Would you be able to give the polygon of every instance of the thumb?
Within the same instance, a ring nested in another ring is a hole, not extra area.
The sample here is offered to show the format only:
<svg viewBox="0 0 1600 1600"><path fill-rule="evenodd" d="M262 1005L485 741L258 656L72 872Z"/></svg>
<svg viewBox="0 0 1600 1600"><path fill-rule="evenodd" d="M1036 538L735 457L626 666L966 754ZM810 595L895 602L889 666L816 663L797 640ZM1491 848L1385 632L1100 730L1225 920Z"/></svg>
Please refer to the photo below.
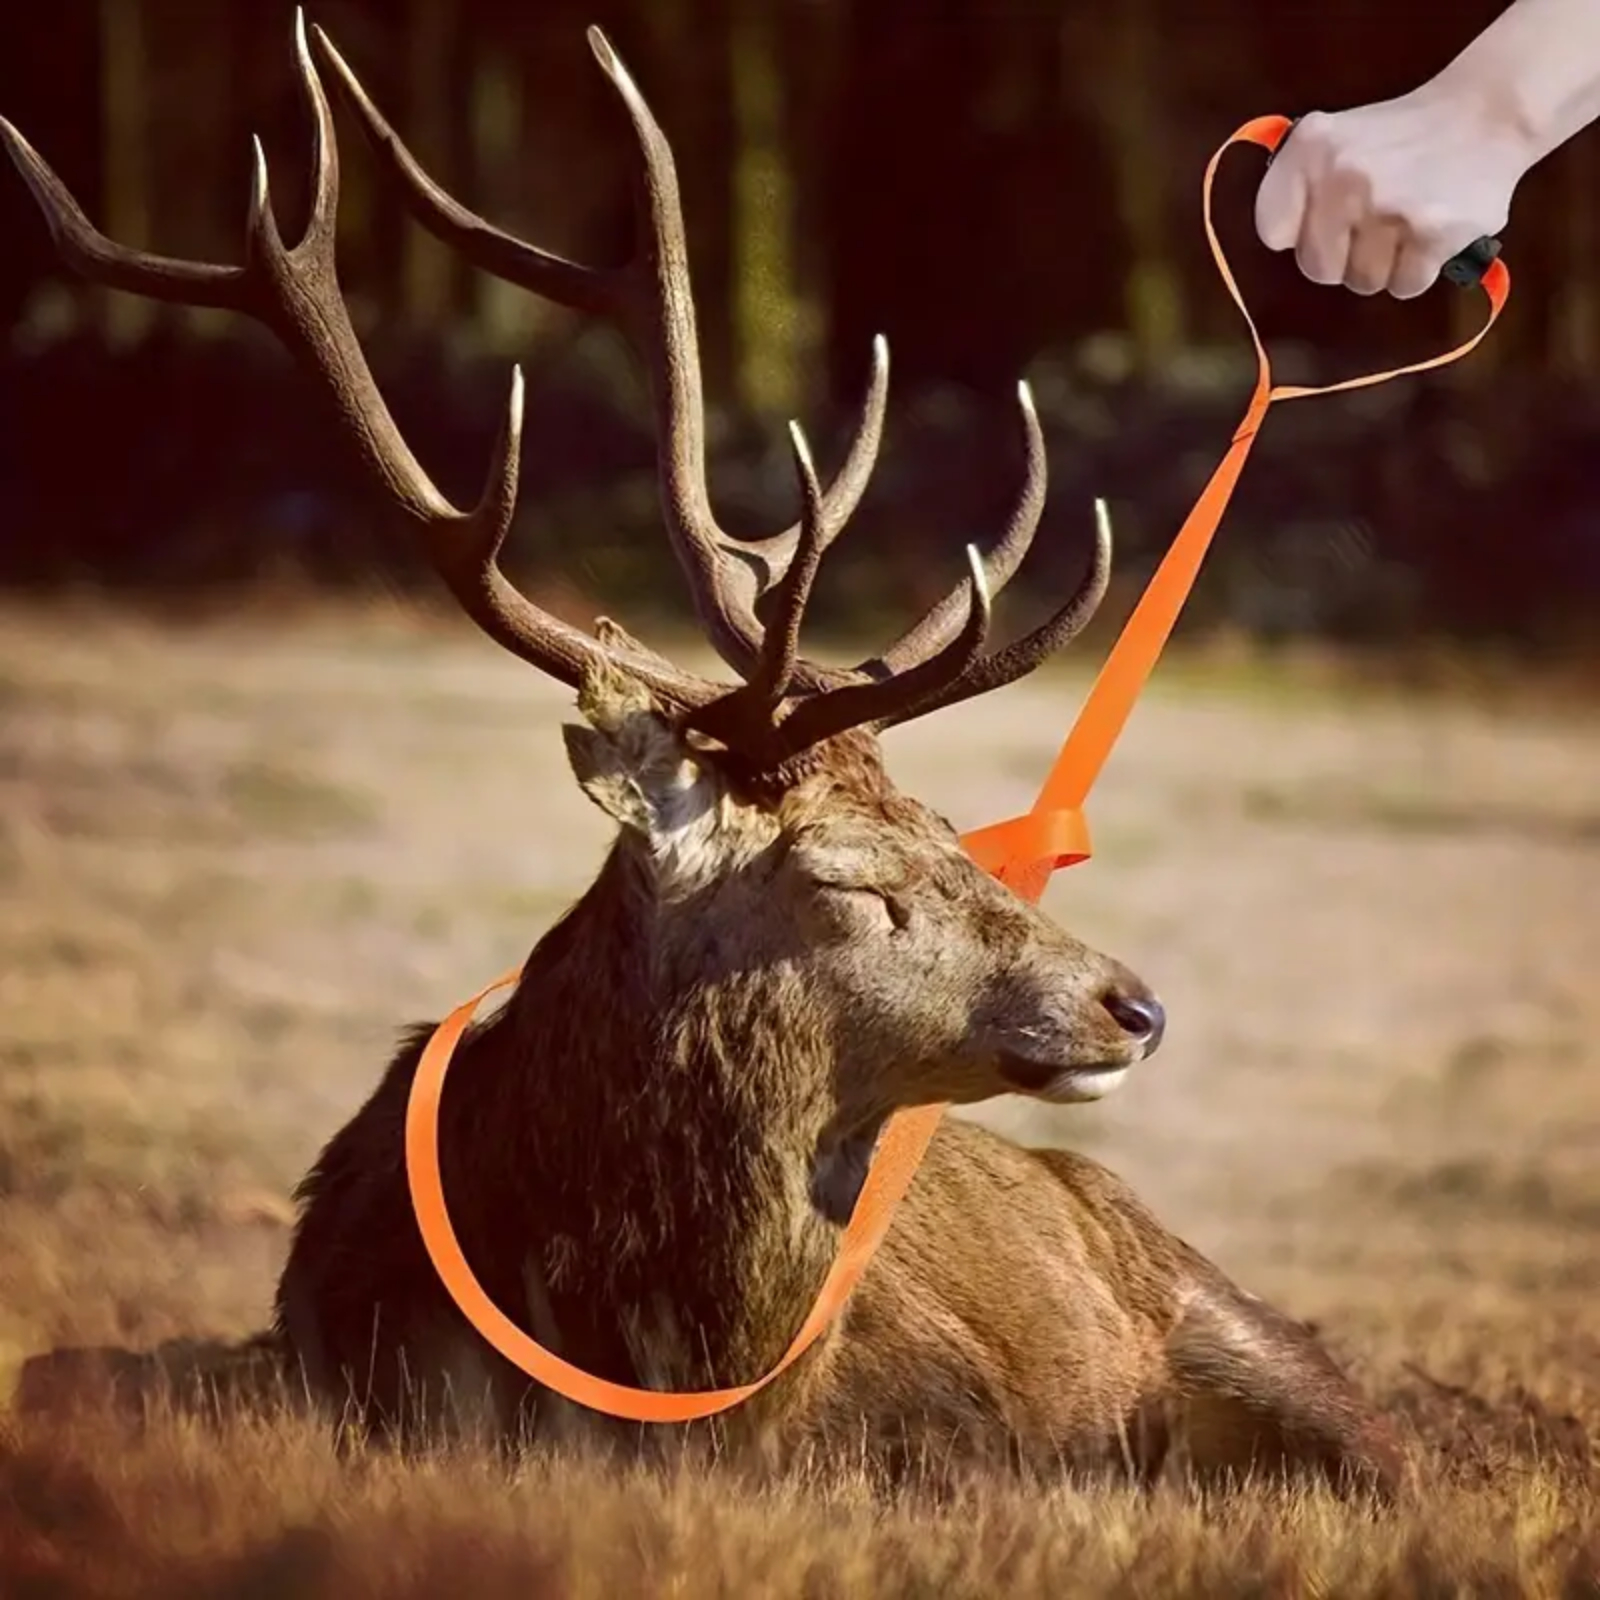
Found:
<svg viewBox="0 0 1600 1600"><path fill-rule="evenodd" d="M1292 248L1299 239L1308 200L1308 186L1303 166L1293 153L1280 147L1280 152L1270 163L1258 189L1255 204L1255 221L1258 237L1268 249L1279 252Z"/></svg>

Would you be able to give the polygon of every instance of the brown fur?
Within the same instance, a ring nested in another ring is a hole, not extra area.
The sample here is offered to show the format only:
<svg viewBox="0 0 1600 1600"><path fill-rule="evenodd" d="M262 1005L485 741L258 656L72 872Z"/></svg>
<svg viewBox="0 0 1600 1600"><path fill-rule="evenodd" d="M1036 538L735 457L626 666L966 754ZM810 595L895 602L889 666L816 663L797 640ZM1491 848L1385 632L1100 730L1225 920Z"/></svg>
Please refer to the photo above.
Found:
<svg viewBox="0 0 1600 1600"><path fill-rule="evenodd" d="M889 784L873 738L854 734L823 747L784 784L753 795L716 754L682 737L625 678L604 674L581 697L589 727L566 730L578 781L622 830L594 886L540 942L511 1001L463 1040L446 1086L439 1130L444 1185L467 1260L507 1315L589 1371L620 1382L689 1390L750 1380L776 1362L816 1296L881 1121L896 1108L934 1101L972 1102L1015 1087L1000 1062L1022 1040L1062 1068L1137 1061L1149 1050L1105 1009L1108 995L1153 999L1131 973L1078 943L971 863L948 825ZM1095 1162L1061 1151L1030 1151L957 1119L945 1121L887 1239L843 1316L805 1359L755 1399L698 1430L634 1429L556 1403L493 1353L455 1311L426 1258L409 1204L403 1157L404 1109L427 1026L414 1030L371 1099L330 1143L300 1190L303 1212L279 1292L278 1325L316 1393L381 1425L450 1423L509 1440L529 1426L636 1444L642 1434L711 1439L743 1460L868 1453L892 1465L955 1454L1043 1467L1108 1466L1147 1477L1171 1457L1209 1477L1284 1467L1387 1493L1399 1483L1399 1452L1385 1428L1306 1331L1232 1285Z"/></svg>

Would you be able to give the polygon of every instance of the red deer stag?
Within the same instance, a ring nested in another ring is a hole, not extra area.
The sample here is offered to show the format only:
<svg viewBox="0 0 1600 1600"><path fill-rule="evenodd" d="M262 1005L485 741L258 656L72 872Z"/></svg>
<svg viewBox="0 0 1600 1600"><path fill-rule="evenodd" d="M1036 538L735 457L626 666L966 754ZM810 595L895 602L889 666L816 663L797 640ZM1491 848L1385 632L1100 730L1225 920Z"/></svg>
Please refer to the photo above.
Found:
<svg viewBox="0 0 1600 1600"><path fill-rule="evenodd" d="M593 637L550 616L508 584L496 561L516 500L522 415L518 375L482 500L467 513L444 500L397 432L358 346L335 277L338 160L329 103L298 22L298 74L314 120L314 181L306 233L293 247L280 238L258 145L243 267L192 264L123 248L96 231L53 172L12 127L0 129L67 262L91 281L160 299L248 313L270 326L316 378L386 497L418 526L445 585L490 638L575 690L583 723L562 730L577 785L619 828L596 882L535 947L514 997L460 1047L440 1117L442 1175L465 1253L488 1292L527 1330L594 1372L627 1383L695 1390L751 1380L779 1358L822 1282L884 1120L898 1108L1019 1092L1057 1103L1102 1097L1160 1042L1163 1008L1132 972L1082 944L974 865L949 825L886 777L878 732L1020 679L1083 628L1105 592L1111 544L1102 524L1079 590L1032 634L986 653L991 596L1021 562L1041 512L1046 467L1038 421L1022 388L1027 474L1008 527L962 584L882 654L847 672L801 658L796 641L819 561L856 507L878 449L888 382L883 341L844 466L825 491L794 429L803 514L797 526L761 541L734 542L716 525L706 486L701 381L677 180L666 138L602 33L588 38L637 138L641 249L628 267L596 271L534 249L467 211L428 179L320 31L316 46L392 183L419 222L487 272L624 329L650 378L666 524L707 635L741 681L733 687L685 672L603 619ZM716 1423L724 1445L749 1460L874 1448L891 1467L912 1452L1154 1471L1174 1448L1204 1477L1261 1470L1317 1473L1346 1488L1392 1493L1403 1470L1395 1437L1306 1330L1241 1290L1152 1216L1114 1175L1074 1153L1027 1148L950 1119L844 1316L793 1370ZM313 1392L386 1428L405 1420L483 1426L509 1442L531 1422L537 1387L490 1350L450 1303L425 1254L408 1200L401 1130L425 1027L413 1032L370 1099L326 1147L300 1189L301 1215L277 1298L277 1333Z"/></svg>

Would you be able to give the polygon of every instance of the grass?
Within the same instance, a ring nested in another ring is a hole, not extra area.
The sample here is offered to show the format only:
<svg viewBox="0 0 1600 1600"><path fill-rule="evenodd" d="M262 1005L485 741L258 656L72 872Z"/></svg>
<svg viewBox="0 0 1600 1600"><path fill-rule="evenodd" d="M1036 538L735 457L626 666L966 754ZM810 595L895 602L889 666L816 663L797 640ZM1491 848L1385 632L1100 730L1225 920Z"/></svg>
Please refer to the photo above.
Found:
<svg viewBox="0 0 1600 1600"><path fill-rule="evenodd" d="M1047 903L1061 919L1156 982L1174 1018L1164 1051L1114 1102L1073 1112L999 1101L981 1116L1023 1137L1090 1148L1246 1285L1311 1321L1409 1430L1425 1482L1417 1503L1390 1517L1254 1488L1231 1500L938 1479L889 1499L848 1469L814 1482L752 1485L717 1471L620 1472L583 1459L541 1458L514 1471L466 1454L423 1464L349 1446L287 1409L205 1420L158 1405L132 1416L81 1388L66 1411L14 1403L0 1426L0 1595L21 1597L774 1595L1600 1595L1600 1322L1600 985L1595 985L1600 747L1591 701L1481 697L1368 683L1353 697L1337 673L1176 660L1140 710L1094 796L1096 862L1058 878ZM262 1326L287 1239L289 1187L373 1083L401 1023L441 1011L518 958L596 868L607 827L567 780L556 730L568 696L471 637L383 614L173 626L12 611L0 626L0 1375L57 1348L242 1338ZM903 782L970 827L1026 807L1087 681L1071 668L895 734L890 757Z"/></svg>
<svg viewBox="0 0 1600 1600"><path fill-rule="evenodd" d="M1594 1580L1593 1554L1546 1482L1506 1483L1491 1499L1471 1490L1441 1491L1427 1520L1372 1523L1319 1496L1265 1494L1209 1505L1168 1490L1141 1504L1107 1492L969 1484L935 1499L913 1492L887 1504L848 1472L823 1483L748 1488L735 1495L712 1476L606 1471L579 1459L542 1460L508 1476L470 1457L404 1470L372 1457L340 1458L322 1434L291 1420L239 1421L218 1433L174 1421L137 1435L100 1425L12 1455L1 1490L23 1514L11 1572L38 1592L204 1596L293 1595L298 1600L341 1600L352 1593L546 1597L757 1595L789 1600L889 1594L954 1600L991 1595L1521 1594L1533 1574L1549 1574L1543 1593L1581 1595Z"/></svg>

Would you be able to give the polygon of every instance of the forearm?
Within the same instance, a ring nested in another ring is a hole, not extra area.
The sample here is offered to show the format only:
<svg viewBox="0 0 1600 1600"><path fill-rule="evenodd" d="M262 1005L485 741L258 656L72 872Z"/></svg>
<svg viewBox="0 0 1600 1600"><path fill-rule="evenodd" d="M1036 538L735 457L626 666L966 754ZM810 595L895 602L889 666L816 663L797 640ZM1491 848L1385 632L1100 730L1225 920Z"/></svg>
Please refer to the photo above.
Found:
<svg viewBox="0 0 1600 1600"><path fill-rule="evenodd" d="M1600 116L1600 0L1514 0L1507 10L1427 86L1477 103L1489 124L1525 145L1531 167Z"/></svg>

